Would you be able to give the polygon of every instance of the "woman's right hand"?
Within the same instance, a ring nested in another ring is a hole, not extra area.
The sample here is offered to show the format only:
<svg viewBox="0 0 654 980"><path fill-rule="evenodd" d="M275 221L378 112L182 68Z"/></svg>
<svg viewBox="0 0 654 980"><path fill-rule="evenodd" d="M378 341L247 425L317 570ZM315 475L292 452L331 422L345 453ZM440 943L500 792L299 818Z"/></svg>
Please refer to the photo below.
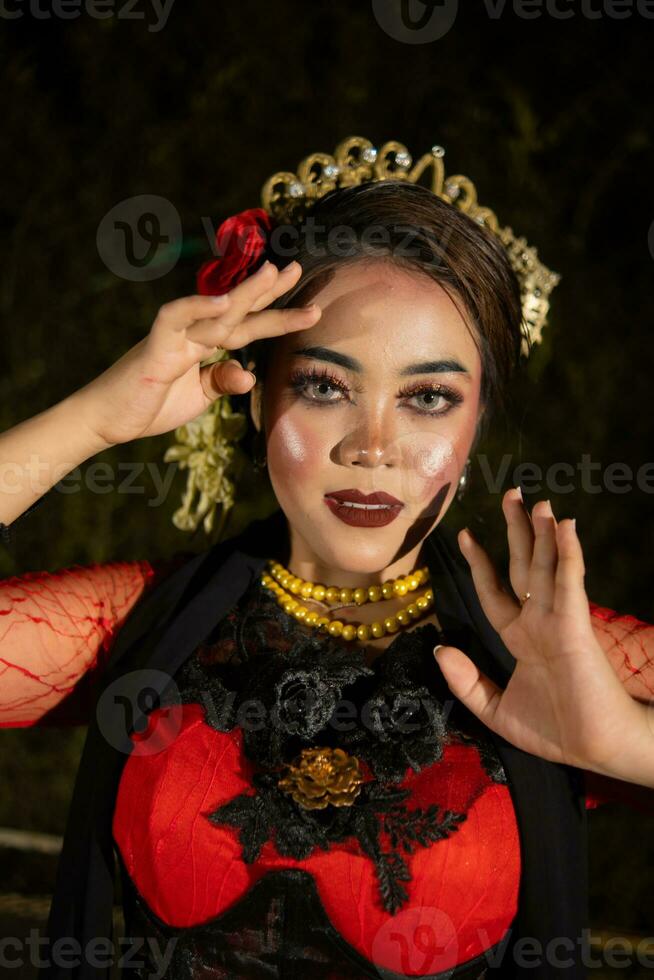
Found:
<svg viewBox="0 0 654 980"><path fill-rule="evenodd" d="M221 348L231 350L240 348L256 340L310 327L316 323L322 312L315 303L308 307L266 310L267 306L297 283L301 270L300 263L294 262L281 271L269 262L221 297L195 295L177 299L162 305L148 334L102 374L75 393L87 426L109 446L168 432L198 417L221 394L244 394L254 386L253 376L235 358L199 367L200 363Z"/></svg>

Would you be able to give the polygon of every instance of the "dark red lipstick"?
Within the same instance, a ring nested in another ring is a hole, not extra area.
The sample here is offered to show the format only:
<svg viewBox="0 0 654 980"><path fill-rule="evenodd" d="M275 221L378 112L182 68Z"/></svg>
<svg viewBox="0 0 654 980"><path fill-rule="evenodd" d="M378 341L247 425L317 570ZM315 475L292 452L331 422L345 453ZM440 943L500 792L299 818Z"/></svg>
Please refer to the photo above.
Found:
<svg viewBox="0 0 654 980"><path fill-rule="evenodd" d="M325 503L336 516L345 523L351 526L362 527L378 527L385 526L395 519L404 505L401 501L389 494L382 491L377 491L366 495L355 489L347 489L330 492L324 495Z"/></svg>

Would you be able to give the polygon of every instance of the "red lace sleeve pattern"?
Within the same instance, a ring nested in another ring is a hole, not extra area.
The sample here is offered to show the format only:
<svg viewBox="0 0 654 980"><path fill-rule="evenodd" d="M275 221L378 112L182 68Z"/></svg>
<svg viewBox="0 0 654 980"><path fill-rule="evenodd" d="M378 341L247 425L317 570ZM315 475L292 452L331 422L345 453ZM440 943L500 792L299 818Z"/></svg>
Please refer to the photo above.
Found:
<svg viewBox="0 0 654 980"><path fill-rule="evenodd" d="M37 571L11 577L0 582L0 729L42 725L88 724L94 686L107 660L114 635L144 591L169 569L170 560L152 563L144 560L73 566L53 572Z"/></svg>
<svg viewBox="0 0 654 980"><path fill-rule="evenodd" d="M654 625L644 622L629 614L620 614L609 608L589 602L592 623L597 638L625 688L632 697L645 702L654 702Z"/></svg>
<svg viewBox="0 0 654 980"><path fill-rule="evenodd" d="M645 703L654 703L654 625L644 622L629 614L620 614L612 609L589 602L592 624L598 640L627 692L634 698ZM587 771L585 775L587 809L595 808L601 804L619 802L643 811L654 813L654 790Z"/></svg>

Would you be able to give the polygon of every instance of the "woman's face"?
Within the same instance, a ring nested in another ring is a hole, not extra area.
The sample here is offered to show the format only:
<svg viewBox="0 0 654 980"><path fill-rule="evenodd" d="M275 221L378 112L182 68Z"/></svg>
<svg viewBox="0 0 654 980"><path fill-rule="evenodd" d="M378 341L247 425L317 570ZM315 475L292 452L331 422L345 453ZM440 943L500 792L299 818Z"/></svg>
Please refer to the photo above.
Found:
<svg viewBox="0 0 654 980"><path fill-rule="evenodd" d="M291 557L305 569L313 562L317 569L361 573L385 570L407 555L416 556L422 541L439 522L453 498L475 434L480 408L481 363L477 348L456 306L439 284L380 260L370 260L339 268L331 282L312 298L323 309L321 318L313 327L278 338L271 353L263 398L268 473L277 499L291 526ZM373 512L339 506L329 494L353 490L365 495L384 491L403 505ZM365 513L368 524L352 524ZM259 425L258 409L253 404L253 417Z"/></svg>

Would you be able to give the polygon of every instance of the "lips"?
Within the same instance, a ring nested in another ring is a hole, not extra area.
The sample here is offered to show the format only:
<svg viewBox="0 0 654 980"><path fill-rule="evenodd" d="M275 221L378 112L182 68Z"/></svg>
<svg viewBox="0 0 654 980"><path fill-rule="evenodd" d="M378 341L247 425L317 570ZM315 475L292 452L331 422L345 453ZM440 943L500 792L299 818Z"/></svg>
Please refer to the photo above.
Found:
<svg viewBox="0 0 654 980"><path fill-rule="evenodd" d="M325 497L332 498L340 502L345 502L369 505L389 505L402 507L403 503L393 496L382 491L378 491L366 495L355 489L349 489L325 493Z"/></svg>
<svg viewBox="0 0 654 980"><path fill-rule="evenodd" d="M359 527L380 527L388 524L397 517L404 505L401 501L391 495L381 491L366 495L354 489L330 492L323 496L326 504L335 516L348 525Z"/></svg>

